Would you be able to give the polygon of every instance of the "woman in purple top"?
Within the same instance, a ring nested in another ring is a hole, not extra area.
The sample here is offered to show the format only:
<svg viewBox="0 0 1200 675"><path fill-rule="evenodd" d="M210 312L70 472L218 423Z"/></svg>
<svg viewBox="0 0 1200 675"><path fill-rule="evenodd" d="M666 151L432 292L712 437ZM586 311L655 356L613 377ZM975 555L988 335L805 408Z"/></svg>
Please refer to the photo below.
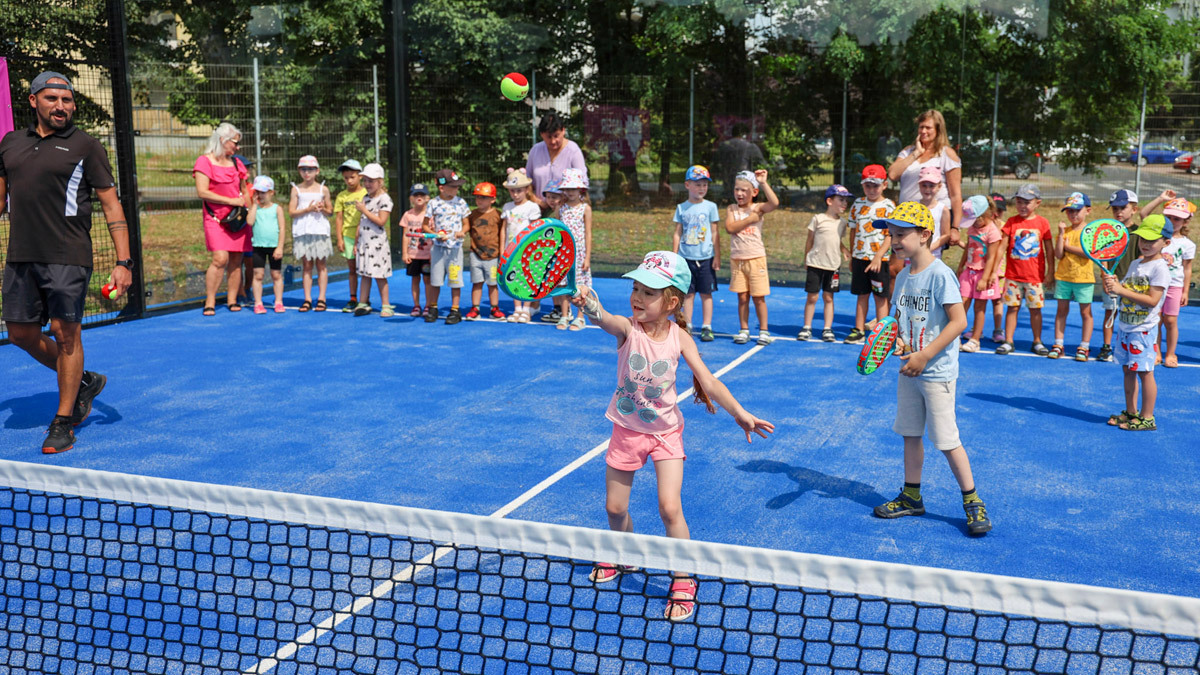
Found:
<svg viewBox="0 0 1200 675"><path fill-rule="evenodd" d="M580 147L574 142L565 138L565 128L561 119L555 111L551 110L542 117L538 126L538 131L542 141L533 146L528 154L526 173L533 182L529 199L544 209L548 207L541 196L545 187L551 180L561 180L564 169L575 168L587 171L586 163Z"/></svg>

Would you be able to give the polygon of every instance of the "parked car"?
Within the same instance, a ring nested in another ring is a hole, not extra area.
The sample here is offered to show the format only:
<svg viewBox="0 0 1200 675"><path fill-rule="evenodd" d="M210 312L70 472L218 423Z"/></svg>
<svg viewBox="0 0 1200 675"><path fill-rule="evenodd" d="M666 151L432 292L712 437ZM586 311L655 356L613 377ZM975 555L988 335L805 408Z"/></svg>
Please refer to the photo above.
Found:
<svg viewBox="0 0 1200 675"><path fill-rule="evenodd" d="M1011 143L997 142L994 168L996 174L1012 174L1019 180L1027 180L1032 174L1035 168L1022 143ZM961 146L958 150L963 163L963 175L989 175L988 166L991 159L992 149L990 141L977 141Z"/></svg>
<svg viewBox="0 0 1200 675"><path fill-rule="evenodd" d="M1173 164L1183 152L1169 143L1153 142L1147 142L1142 145L1142 156L1138 157L1138 147L1131 148L1128 158L1128 162L1142 165L1149 164Z"/></svg>
<svg viewBox="0 0 1200 675"><path fill-rule="evenodd" d="M1108 164L1115 164L1128 158L1130 150L1110 148L1106 152L1106 160Z"/></svg>
<svg viewBox="0 0 1200 675"><path fill-rule="evenodd" d="M1200 174L1200 162L1194 161L1195 153L1188 152L1178 156L1173 164L1173 168L1183 170L1190 174L1195 175Z"/></svg>

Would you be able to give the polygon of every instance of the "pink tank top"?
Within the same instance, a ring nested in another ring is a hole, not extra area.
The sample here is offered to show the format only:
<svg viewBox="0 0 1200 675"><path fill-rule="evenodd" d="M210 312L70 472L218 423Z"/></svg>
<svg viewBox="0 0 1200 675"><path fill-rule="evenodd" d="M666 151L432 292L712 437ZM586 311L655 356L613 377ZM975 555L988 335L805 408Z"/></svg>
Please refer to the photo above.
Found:
<svg viewBox="0 0 1200 675"><path fill-rule="evenodd" d="M639 323L631 318L632 330L618 352L617 386L606 413L608 419L632 431L650 434L656 434L671 431L681 426L682 418L678 408L675 382L680 350L677 324L671 321L669 335L661 343L651 340Z"/></svg>

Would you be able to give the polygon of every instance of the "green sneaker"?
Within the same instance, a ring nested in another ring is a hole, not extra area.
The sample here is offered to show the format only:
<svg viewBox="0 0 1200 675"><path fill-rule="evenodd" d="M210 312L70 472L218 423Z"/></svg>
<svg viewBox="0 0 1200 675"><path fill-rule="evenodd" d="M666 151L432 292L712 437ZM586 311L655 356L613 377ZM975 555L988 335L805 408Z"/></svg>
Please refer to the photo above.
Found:
<svg viewBox="0 0 1200 675"><path fill-rule="evenodd" d="M858 344L863 342L866 334L861 330L857 328L853 328L844 340L844 344Z"/></svg>
<svg viewBox="0 0 1200 675"><path fill-rule="evenodd" d="M967 517L967 525L968 533L972 536L977 536L985 534L992 529L992 523L988 517L985 505L982 501L973 501L962 504Z"/></svg>
<svg viewBox="0 0 1200 675"><path fill-rule="evenodd" d="M714 340L714 334L711 328L705 327L701 330L700 336L700 340L704 342L710 342Z"/></svg>
<svg viewBox="0 0 1200 675"><path fill-rule="evenodd" d="M926 512L923 503L923 499L914 500L902 492L896 498L874 508L874 515L881 518L890 519L905 516L913 516L922 515Z"/></svg>

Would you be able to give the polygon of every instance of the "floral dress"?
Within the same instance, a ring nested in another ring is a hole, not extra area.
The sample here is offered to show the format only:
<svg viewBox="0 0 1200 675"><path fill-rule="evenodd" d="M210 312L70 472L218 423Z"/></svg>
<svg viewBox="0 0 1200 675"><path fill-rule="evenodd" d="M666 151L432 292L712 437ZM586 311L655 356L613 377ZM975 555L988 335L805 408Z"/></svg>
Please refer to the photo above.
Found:
<svg viewBox="0 0 1200 675"><path fill-rule="evenodd" d="M583 263L586 258L586 229L584 217L588 205L581 203L576 206L572 206L565 204L560 207L559 212L560 218L570 231L574 238L576 250L575 266L576 286L592 285L592 279L590 271L583 271Z"/></svg>

